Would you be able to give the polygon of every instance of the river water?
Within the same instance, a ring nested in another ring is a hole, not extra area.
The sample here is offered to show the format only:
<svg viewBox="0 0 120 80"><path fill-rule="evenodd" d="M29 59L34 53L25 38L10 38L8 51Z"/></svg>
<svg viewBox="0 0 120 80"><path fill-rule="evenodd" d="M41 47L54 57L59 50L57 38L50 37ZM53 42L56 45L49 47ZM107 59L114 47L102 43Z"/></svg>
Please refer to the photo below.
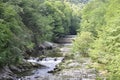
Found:
<svg viewBox="0 0 120 80"><path fill-rule="evenodd" d="M47 77L48 79L48 77L54 75L50 73L47 72L52 71L57 67L55 66L62 62L62 59L63 61L64 57L57 57L51 58L53 57L46 57L48 58L43 58L43 59L38 61L38 58L31 58L26 61L33 63L37 64L36 63L44 66L37 69L30 71L29 72L30 75L24 76L23 76L17 80L37 80L38 77L39 79L40 80L41 77L41 80L45 80L43 79Z"/></svg>
<svg viewBox="0 0 120 80"><path fill-rule="evenodd" d="M57 65L63 61L64 57L46 57L48 58L43 58L42 60L38 60L38 58L31 58L27 60L29 62L39 64L44 66L37 69L30 71L28 72L30 73L23 73L26 74L30 74L28 75L24 75L20 78L18 80L74 80L72 79L66 78L66 79L62 76L59 76L62 74L57 75L57 74L54 75L50 73L47 72L52 71L56 68L56 64ZM70 36L67 36L59 41L61 43L59 44L63 46L60 48L61 54L63 54L63 56L64 56L68 53L70 52L70 47L68 46L72 46L72 40L76 37L72 35L72 39ZM77 80L79 79L74 79Z"/></svg>

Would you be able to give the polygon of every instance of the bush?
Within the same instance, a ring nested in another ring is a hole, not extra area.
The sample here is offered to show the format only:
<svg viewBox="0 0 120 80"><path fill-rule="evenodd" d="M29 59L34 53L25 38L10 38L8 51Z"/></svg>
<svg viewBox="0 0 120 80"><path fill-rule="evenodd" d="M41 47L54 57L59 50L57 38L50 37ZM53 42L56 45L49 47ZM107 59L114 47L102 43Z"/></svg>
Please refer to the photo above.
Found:
<svg viewBox="0 0 120 80"><path fill-rule="evenodd" d="M83 56L87 56L90 48L90 46L94 39L91 33L89 32L81 32L81 34L78 34L78 35L74 42L73 43L73 52L82 54Z"/></svg>

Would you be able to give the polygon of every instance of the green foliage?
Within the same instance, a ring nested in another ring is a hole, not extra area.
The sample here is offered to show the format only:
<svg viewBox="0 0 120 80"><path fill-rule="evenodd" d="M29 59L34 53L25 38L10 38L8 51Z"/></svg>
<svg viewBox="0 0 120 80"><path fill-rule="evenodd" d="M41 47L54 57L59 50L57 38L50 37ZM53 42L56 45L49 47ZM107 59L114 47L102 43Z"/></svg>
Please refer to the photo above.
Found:
<svg viewBox="0 0 120 80"><path fill-rule="evenodd" d="M93 33L94 36L97 37L98 32L97 32L100 28L101 30L101 27L105 24L104 15L106 11L106 5L107 3L101 0L96 1L97 0L91 1L91 3L90 3L86 6L85 7L83 10L82 15L83 13L82 18L82 22L81 23L82 29L81 27L82 31L88 31L92 33Z"/></svg>
<svg viewBox="0 0 120 80"><path fill-rule="evenodd" d="M21 30L24 28L20 27L22 24L20 19L18 22L18 19L19 17L14 9L14 6L11 5L7 3L0 3L1 16L0 17L0 66L2 66L8 64L16 63L20 61L21 57L20 58L22 51L23 49L24 51L23 47L25 44L23 46L24 40L25 42L24 38L25 38L23 35L27 35L23 33L24 34L20 34L25 31ZM22 35L23 37L21 37Z"/></svg>
<svg viewBox="0 0 120 80"><path fill-rule="evenodd" d="M119 80L120 78L120 63L119 65L120 57L120 4L120 0L93 0L84 8L82 14L81 29L82 29L80 33L87 32L91 32L94 37L94 39L92 43L88 43L89 45L89 46L85 46L85 48L87 48L89 47L89 54L92 59L101 64L105 65L104 69L106 69L109 73L108 80ZM75 43L75 47L80 48L80 49L78 50L82 51L80 50L82 47L83 49L83 46L79 40L83 40L82 39L81 37L80 39L78 35L78 40L75 40L76 44ZM88 36L87 36L88 38L90 37Z"/></svg>
<svg viewBox="0 0 120 80"><path fill-rule="evenodd" d="M22 54L24 54L26 50L31 49L29 50L36 49L33 51L37 51L34 53L39 53L37 52L39 44L46 40L54 40L55 37L58 37L62 35L69 34L76 34L76 29L78 28L80 20L80 18L76 18L81 16L76 14L79 13L78 8L77 10L74 14L73 9L70 3L65 1L59 0L17 0L1 0L0 3L0 66L6 65L8 64L17 63L21 60L22 56Z"/></svg>
<svg viewBox="0 0 120 80"><path fill-rule="evenodd" d="M88 55L90 48L90 46L93 41L93 37L91 33L89 32L82 32L79 34L78 35L73 44L74 44L73 48L73 52L78 52L83 55L86 56Z"/></svg>
<svg viewBox="0 0 120 80"><path fill-rule="evenodd" d="M28 0L23 0L20 5L22 5L19 7L22 7L23 11L21 15L21 16L23 19L24 24L33 32L38 40L37 40L39 43L39 40L42 41L50 39L53 37L53 38L57 36L60 36L64 34L70 34L70 33L72 30L74 27L74 33L75 33L77 28L75 27L78 27L79 19L75 18L73 19L77 21L73 23L75 24L71 24L71 21L74 16L71 16L76 14L77 13L73 13L70 5L68 2L64 2L57 0L59 1L53 1L55 0L51 1L49 0L41 2L37 0L34 0L30 2L26 1ZM70 29L71 27L72 29ZM42 35L39 35L40 34Z"/></svg>

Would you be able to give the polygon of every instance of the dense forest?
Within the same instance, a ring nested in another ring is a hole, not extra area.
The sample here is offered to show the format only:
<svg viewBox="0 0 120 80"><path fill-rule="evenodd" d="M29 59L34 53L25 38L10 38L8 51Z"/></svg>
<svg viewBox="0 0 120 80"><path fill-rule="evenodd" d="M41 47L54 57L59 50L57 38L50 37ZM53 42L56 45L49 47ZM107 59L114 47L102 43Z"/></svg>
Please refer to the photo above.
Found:
<svg viewBox="0 0 120 80"><path fill-rule="evenodd" d="M22 54L24 54L26 50L35 49L34 51L36 51L33 53L37 53L37 51L39 44L46 40L49 41L54 41L56 37L59 37L68 34L76 34L76 30L78 29L80 21L80 15L77 8L77 10L74 10L75 5L73 6L68 2L63 1L59 0L29 0L31 1L25 0L1 0L0 3L0 63L1 67L3 65L14 63L18 63L21 60L22 56Z"/></svg>
<svg viewBox="0 0 120 80"><path fill-rule="evenodd" d="M72 35L77 35L76 39L73 42L73 50L72 50L74 55L81 55L85 57L90 57L94 63L96 63L97 64L92 66L99 70L103 70L107 72L108 80L119 80L120 78L120 62L119 64L120 58L120 4L120 0L66 0L0 0L0 67L11 64L18 64L22 61L27 50L31 51L32 49L34 54L37 54L39 45L45 41L49 41L53 42L57 39L56 38L71 34Z"/></svg>
<svg viewBox="0 0 120 80"><path fill-rule="evenodd" d="M92 61L98 62L96 63L100 65L95 67L98 69L100 69L107 70L107 71L109 74L108 80L119 80L120 78L120 62L119 64L120 58L120 4L120 0L93 0L86 5L82 11L82 16L81 26L79 30L78 36L75 41L74 44L74 51L77 53L83 54L85 56L89 56L94 60Z"/></svg>

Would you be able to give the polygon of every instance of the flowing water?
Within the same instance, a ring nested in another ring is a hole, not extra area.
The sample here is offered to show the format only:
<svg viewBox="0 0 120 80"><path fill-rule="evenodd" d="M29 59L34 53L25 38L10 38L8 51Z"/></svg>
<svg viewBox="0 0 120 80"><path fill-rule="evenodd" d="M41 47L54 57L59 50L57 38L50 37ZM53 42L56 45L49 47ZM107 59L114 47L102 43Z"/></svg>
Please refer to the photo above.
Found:
<svg viewBox="0 0 120 80"><path fill-rule="evenodd" d="M47 72L52 71L57 67L55 66L62 62L62 60L65 58L63 57L49 57L45 58L41 59L43 60L38 60L38 58L31 58L27 60L29 62L39 64L44 66L37 69L23 73L22 74L21 78L17 79L20 80L64 80L62 79L58 79L58 76L55 75L55 76L52 74ZM67 47L72 45L72 41L75 37L75 35L70 35L72 36L69 35L65 37L60 39L60 40L57 41L63 46L59 49L61 50L61 54L63 54L63 56L71 50Z"/></svg>
<svg viewBox="0 0 120 80"><path fill-rule="evenodd" d="M64 57L48 57L41 60L38 60L38 58L31 58L26 61L30 62L35 63L43 65L44 66L37 69L33 70L28 73L28 72L24 74L28 74L30 75L25 75L18 79L19 80L96 80L96 74L97 74L95 69L94 68L90 68L90 69L85 66L89 66L87 65L92 64L90 59L88 58L84 58L80 60L81 62L76 61L74 60L70 63L66 65L65 63L66 68L61 71L57 74L54 75L50 73L47 72L52 71L53 71L59 63L61 63L64 58ZM60 49L62 54L64 55L62 56L64 56L69 53L71 52L71 50L72 42L71 42L75 37L73 34L71 39L71 36L69 35L59 41L62 46Z"/></svg>
<svg viewBox="0 0 120 80"><path fill-rule="evenodd" d="M62 62L62 59L63 61L64 57L57 57L51 58L53 57L46 57L48 58L43 58L43 59L38 61L38 58L32 58L27 60L28 62L35 63L42 65L44 66L42 67L41 67L35 70L29 71L29 73L30 75L23 76L17 80L37 80L39 77L39 80L40 80L41 77L41 80L42 80L47 77L54 75L50 73L47 72L52 71L57 67L55 66ZM27 72L26 74L28 74Z"/></svg>

